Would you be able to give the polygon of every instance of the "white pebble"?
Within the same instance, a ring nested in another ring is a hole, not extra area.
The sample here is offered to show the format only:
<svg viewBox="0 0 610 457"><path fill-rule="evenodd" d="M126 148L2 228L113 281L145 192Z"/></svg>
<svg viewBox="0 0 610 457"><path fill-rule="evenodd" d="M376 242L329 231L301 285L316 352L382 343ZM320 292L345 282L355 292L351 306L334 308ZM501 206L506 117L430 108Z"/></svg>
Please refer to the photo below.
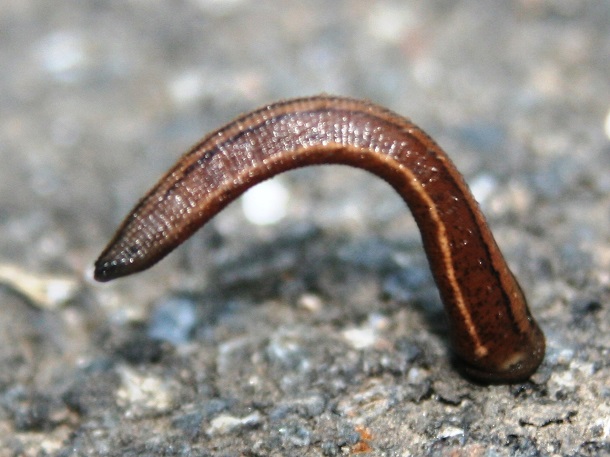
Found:
<svg viewBox="0 0 610 457"><path fill-rule="evenodd" d="M205 82L202 74L196 71L187 71L178 75L171 80L168 87L169 93L173 101L178 105L183 105L196 102L200 99L204 92Z"/></svg>
<svg viewBox="0 0 610 457"><path fill-rule="evenodd" d="M210 426L205 432L209 435L224 435L238 428L246 426L251 427L260 423L261 417L257 411L251 414L242 418L228 415L222 415L215 418L211 421Z"/></svg>
<svg viewBox="0 0 610 457"><path fill-rule="evenodd" d="M497 186L497 182L495 178L488 174L481 174L474 178L470 184L470 188L472 193L476 200L480 203L484 202L488 197L492 195L494 191Z"/></svg>
<svg viewBox="0 0 610 457"><path fill-rule="evenodd" d="M43 69L57 78L69 82L77 79L77 71L86 65L87 57L86 44L80 35L69 31L57 31L43 38L38 44L35 51L37 57Z"/></svg>
<svg viewBox="0 0 610 457"><path fill-rule="evenodd" d="M252 224L259 225L270 225L278 222L286 216L289 199L289 192L285 185L278 179L273 179L261 183L250 189L243 195L241 202L243 211L245 216Z"/></svg>
<svg viewBox="0 0 610 457"><path fill-rule="evenodd" d="M175 399L173 389L169 383L162 379L155 376L140 373L135 370L125 366L121 366L118 371L121 378L121 384L117 392L117 404L122 407L126 408L125 416L132 417L147 417L169 411L173 408Z"/></svg>
<svg viewBox="0 0 610 457"><path fill-rule="evenodd" d="M370 327L363 328L355 328L347 329L342 332L343 337L356 349L363 349L368 347L373 346L377 339L376 331Z"/></svg>

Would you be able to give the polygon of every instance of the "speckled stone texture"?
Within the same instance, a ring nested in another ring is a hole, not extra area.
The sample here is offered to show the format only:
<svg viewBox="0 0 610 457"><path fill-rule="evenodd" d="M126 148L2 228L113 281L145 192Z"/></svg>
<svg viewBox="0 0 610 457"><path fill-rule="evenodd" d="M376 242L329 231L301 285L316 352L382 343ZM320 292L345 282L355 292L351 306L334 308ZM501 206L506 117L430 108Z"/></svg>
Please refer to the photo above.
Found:
<svg viewBox="0 0 610 457"><path fill-rule="evenodd" d="M154 456L597 456L610 455L610 29L610 3L569 0L461 1L184 0L171 2L67 0L0 0L0 456ZM283 209L273 223L261 225L248 214L273 196L236 202L175 253L146 273L104 285L90 281L91 264L129 208L178 157L205 133L239 114L274 100L323 92L371 99L413 119L444 146L470 184L548 339L545 363L527 384L485 387L468 382L452 367L445 318L411 215L389 186L364 172L340 167L309 168L282 175L274 181Z"/></svg>

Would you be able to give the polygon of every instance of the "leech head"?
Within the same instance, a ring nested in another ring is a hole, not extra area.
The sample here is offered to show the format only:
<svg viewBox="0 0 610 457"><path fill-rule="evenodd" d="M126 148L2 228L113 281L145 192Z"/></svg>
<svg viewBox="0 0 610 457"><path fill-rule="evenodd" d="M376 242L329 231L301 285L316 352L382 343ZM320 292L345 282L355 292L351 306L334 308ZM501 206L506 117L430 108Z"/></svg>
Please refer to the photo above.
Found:
<svg viewBox="0 0 610 457"><path fill-rule="evenodd" d="M121 254L117 255L111 252L109 253L105 253L95 262L94 279L100 282L106 282L131 273L138 271L134 266L136 257Z"/></svg>
<svg viewBox="0 0 610 457"><path fill-rule="evenodd" d="M164 255L155 254L155 249L143 240L137 240L133 243L131 238L122 236L118 241L109 245L99 257L95 263L94 275L94 279L100 282L105 282L142 271L148 268L162 258ZM130 230L129 223L117 234ZM153 255L157 256L153 261Z"/></svg>
<svg viewBox="0 0 610 457"><path fill-rule="evenodd" d="M94 279L100 282L107 282L114 279L115 275L112 274L112 270L113 270L116 264L115 262L100 262L99 260L95 262L94 273Z"/></svg>
<svg viewBox="0 0 610 457"><path fill-rule="evenodd" d="M106 258L113 258L111 257L101 257L95 262L94 279L100 282L106 282L142 270L143 268L137 268L136 258L123 255L112 260L106 260Z"/></svg>

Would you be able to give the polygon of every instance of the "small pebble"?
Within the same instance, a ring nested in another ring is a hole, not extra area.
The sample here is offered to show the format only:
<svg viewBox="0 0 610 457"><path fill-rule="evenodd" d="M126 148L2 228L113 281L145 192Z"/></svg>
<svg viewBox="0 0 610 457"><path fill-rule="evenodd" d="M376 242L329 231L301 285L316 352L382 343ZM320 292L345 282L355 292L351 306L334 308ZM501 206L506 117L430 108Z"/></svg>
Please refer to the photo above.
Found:
<svg viewBox="0 0 610 457"><path fill-rule="evenodd" d="M76 293L78 286L76 279L65 276L57 276L34 274L12 265L4 264L0 266L0 283L5 285L26 297L36 307L54 310L67 303Z"/></svg>
<svg viewBox="0 0 610 457"><path fill-rule="evenodd" d="M189 341L194 328L197 322L197 315L194 301L186 298L172 298L162 302L154 310L149 324L148 335L152 338L167 341L175 345L183 344Z"/></svg>
<svg viewBox="0 0 610 457"><path fill-rule="evenodd" d="M277 223L286 216L289 199L289 190L280 179L272 179L261 183L250 189L244 194L241 200L242 205L242 209L246 218L253 224L258 225L271 225Z"/></svg>
<svg viewBox="0 0 610 457"><path fill-rule="evenodd" d="M125 414L130 417L147 417L170 411L174 405L174 396L172 387L165 381L157 377L150 375L145 375L125 366L121 366L118 371L121 379L121 384L116 393L118 405L126 409Z"/></svg>
<svg viewBox="0 0 610 457"><path fill-rule="evenodd" d="M66 30L61 30L52 33L43 38L38 44L35 50L35 54L42 68L57 79L66 82L73 82L78 78L79 72L86 64L88 59L86 43L81 35L72 31Z"/></svg>
<svg viewBox="0 0 610 457"><path fill-rule="evenodd" d="M222 415L215 418L211 421L210 426L205 432L210 436L227 434L239 428L246 427L253 427L259 424L262 420L261 416L257 411L247 416L241 418L229 415Z"/></svg>

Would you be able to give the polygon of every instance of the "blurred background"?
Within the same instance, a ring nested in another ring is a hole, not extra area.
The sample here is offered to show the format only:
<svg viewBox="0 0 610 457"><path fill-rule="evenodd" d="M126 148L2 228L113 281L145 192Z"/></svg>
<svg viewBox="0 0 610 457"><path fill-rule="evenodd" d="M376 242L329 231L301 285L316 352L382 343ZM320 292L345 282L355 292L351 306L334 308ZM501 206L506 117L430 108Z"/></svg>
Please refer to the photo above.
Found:
<svg viewBox="0 0 610 457"><path fill-rule="evenodd" d="M610 454L609 358L610 217L610 3L567 0L516 0L507 2L354 0L350 1L192 0L171 1L0 0L0 455L342 455L361 451L381 455L568 455ZM451 368L442 311L411 216L388 185L363 172L342 167L309 168L285 174L228 208L183 247L147 273L102 286L89 279L93 261L136 200L200 137L244 112L280 99L323 93L370 99L412 119L440 143L468 179L548 338L548 356L535 381L520 387L482 387L467 383Z"/></svg>

